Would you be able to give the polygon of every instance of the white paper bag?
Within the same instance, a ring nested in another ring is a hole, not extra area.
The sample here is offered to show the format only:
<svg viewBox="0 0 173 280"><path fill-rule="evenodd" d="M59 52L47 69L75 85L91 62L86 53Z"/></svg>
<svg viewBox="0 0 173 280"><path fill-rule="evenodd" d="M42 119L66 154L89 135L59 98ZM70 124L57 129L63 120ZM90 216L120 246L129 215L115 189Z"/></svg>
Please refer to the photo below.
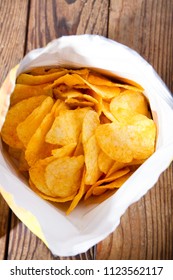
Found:
<svg viewBox="0 0 173 280"><path fill-rule="evenodd" d="M116 229L119 223L122 215L130 205L142 197L156 182L161 173L168 167L173 158L173 99L168 89L150 65L140 56L134 51L123 45L116 42L97 35L81 35L77 36L66 36L53 41L44 48L37 49L32 51L26 55L17 68L12 70L8 76L1 89L0 96L0 126L2 126L8 107L10 94L14 88L15 82L15 77L21 73L34 67L49 65L75 68L88 67L109 75L122 77L134 81L139 84L145 89L144 93L149 100L154 120L157 125L157 130L158 134L156 151L123 185L114 195L99 205L86 205L82 203L67 217L63 211L52 204L40 198L28 187L27 183L19 176L11 165L3 151L0 155L0 191L12 209L16 214L36 235L40 237L55 255L64 256L74 255L85 251L103 239Z"/></svg>

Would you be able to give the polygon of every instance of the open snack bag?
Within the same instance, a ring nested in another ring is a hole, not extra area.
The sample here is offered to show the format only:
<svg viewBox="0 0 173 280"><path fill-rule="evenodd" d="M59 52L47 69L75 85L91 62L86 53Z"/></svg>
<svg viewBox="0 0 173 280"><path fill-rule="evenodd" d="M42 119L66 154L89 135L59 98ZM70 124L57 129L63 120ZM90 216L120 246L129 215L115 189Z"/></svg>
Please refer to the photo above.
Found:
<svg viewBox="0 0 173 280"><path fill-rule="evenodd" d="M54 255L69 256L84 252L113 232L120 222L120 218L129 206L141 198L157 181L160 175L170 164L173 158L173 99L170 92L154 70L144 59L135 52L124 45L97 35L80 35L78 36L66 36L50 42L46 47L34 50L27 54L17 67L11 70L0 90L0 127L1 131L0 176L0 191L11 208L23 223L47 245Z"/></svg>

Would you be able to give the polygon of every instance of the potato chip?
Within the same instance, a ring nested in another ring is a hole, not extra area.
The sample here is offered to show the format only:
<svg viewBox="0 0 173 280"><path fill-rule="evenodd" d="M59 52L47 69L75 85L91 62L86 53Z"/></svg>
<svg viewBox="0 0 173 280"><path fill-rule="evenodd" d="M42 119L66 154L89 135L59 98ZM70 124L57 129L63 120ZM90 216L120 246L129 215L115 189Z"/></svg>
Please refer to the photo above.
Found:
<svg viewBox="0 0 173 280"><path fill-rule="evenodd" d="M98 164L100 171L104 173L105 174L107 174L109 170L113 165L115 161L113 160L101 150L100 150L98 158Z"/></svg>
<svg viewBox="0 0 173 280"><path fill-rule="evenodd" d="M36 76L41 75L45 75L54 73L63 71L64 70L66 69L62 68L57 68L41 67L38 67L34 68L26 72L27 74L34 75L38 75Z"/></svg>
<svg viewBox="0 0 173 280"><path fill-rule="evenodd" d="M51 155L52 148L53 149L57 148L56 146L45 142L45 137L47 133L50 129L55 118L56 107L57 108L59 106L60 102L58 99L52 108L52 109L50 113L46 115L42 122L33 135L28 144L25 153L25 157L29 165L29 166L33 166L37 160L45 158Z"/></svg>
<svg viewBox="0 0 173 280"><path fill-rule="evenodd" d="M119 170L112 174L108 177L102 178L104 179L99 180L95 183L94 187L99 186L103 184L105 184L113 181L117 179L118 178L119 178L130 172L130 170L127 166L126 168Z"/></svg>
<svg viewBox="0 0 173 280"><path fill-rule="evenodd" d="M21 149L13 148L9 146L8 148L8 152L10 156L16 160L19 160L20 158L20 157L22 150Z"/></svg>
<svg viewBox="0 0 173 280"><path fill-rule="evenodd" d="M77 143L82 127L83 118L89 109L90 108L79 108L81 109L69 110L63 111L63 113L56 117L51 128L47 134L46 137L46 142L53 144L63 145L67 145L73 143Z"/></svg>
<svg viewBox="0 0 173 280"><path fill-rule="evenodd" d="M72 75L74 76L80 80L81 81L82 81L90 88L94 91L104 99L106 100L110 100L112 98L116 96L120 93L120 89L117 87L111 87L103 85L100 86L91 84L89 82L78 75L76 74Z"/></svg>
<svg viewBox="0 0 173 280"><path fill-rule="evenodd" d="M142 164L145 160L139 160L133 159L135 160L130 161L132 162L124 163L116 161L114 161L114 163L108 171L106 175L106 177L108 177L115 172L127 166L129 167L132 166L137 166Z"/></svg>
<svg viewBox="0 0 173 280"><path fill-rule="evenodd" d="M111 120L106 117L105 114L102 113L100 116L100 124L112 123L111 122Z"/></svg>
<svg viewBox="0 0 173 280"><path fill-rule="evenodd" d="M87 107L93 107L94 105L94 103L90 101L82 100L84 101L73 98L68 98L70 99L66 99L65 102L65 103L69 105L70 108L75 108L82 107L80 108Z"/></svg>
<svg viewBox="0 0 173 280"><path fill-rule="evenodd" d="M82 131L79 136L77 145L74 152L73 156L77 156L85 154L84 153L83 149L82 136Z"/></svg>
<svg viewBox="0 0 173 280"><path fill-rule="evenodd" d="M59 115L61 112L62 111L70 109L69 108L69 106L62 101L63 100L57 99L56 102L55 111L54 116L55 114L55 117Z"/></svg>
<svg viewBox="0 0 173 280"><path fill-rule="evenodd" d="M46 183L50 191L54 196L63 197L70 196L74 194L79 189L83 170L84 162L84 158L81 154L81 156L75 157L67 157L55 159L55 160L47 165L45 175L46 179Z"/></svg>
<svg viewBox="0 0 173 280"><path fill-rule="evenodd" d="M81 85L85 84L83 80L78 77L81 77L75 74L70 74L66 73L68 74L62 75L62 76L57 78L51 85L47 86L47 89L53 88L57 87L62 84L62 85L64 84L71 88L75 86L76 85Z"/></svg>
<svg viewBox="0 0 173 280"><path fill-rule="evenodd" d="M37 67L35 68L34 68L26 72L26 74L33 75L43 75L48 74L47 71L46 67Z"/></svg>
<svg viewBox="0 0 173 280"><path fill-rule="evenodd" d="M53 97L52 91L51 89L47 90L44 88L49 84L45 84L33 86L22 84L16 84L15 88L10 97L10 105L12 106L21 101L25 99L27 99L34 96L45 95Z"/></svg>
<svg viewBox="0 0 173 280"><path fill-rule="evenodd" d="M110 197L114 195L118 189L112 189L108 190L99 195L92 195L86 200L84 200L84 206L88 207L86 206L96 205L96 206L100 204L104 201L108 199Z"/></svg>
<svg viewBox="0 0 173 280"><path fill-rule="evenodd" d="M48 195L49 196L55 197L54 193L47 187L45 175L45 169L49 163L55 160L55 158L53 157L49 157L44 159L39 160L34 164L33 164L29 170L30 179L37 189L44 194Z"/></svg>
<svg viewBox="0 0 173 280"><path fill-rule="evenodd" d="M90 70L86 68L82 68L80 69L70 69L68 70L70 74L77 74L81 76L86 79L87 79L89 74Z"/></svg>
<svg viewBox="0 0 173 280"><path fill-rule="evenodd" d="M55 88L53 91L56 96L56 98L59 98L65 101L66 102L68 102L69 99L74 98L75 100L82 101L90 101L91 103L98 104L98 103L97 99L90 95L90 91L87 91L84 93L79 90L71 89L72 88L68 89L70 88L64 88L62 92L59 88Z"/></svg>
<svg viewBox="0 0 173 280"><path fill-rule="evenodd" d="M104 193L106 191L112 189L116 189L121 187L127 180L132 174L133 173L128 173L123 176L119 178L118 178L112 182L108 184L101 186L103 185L99 186L96 186L93 190L93 195L100 195Z"/></svg>
<svg viewBox="0 0 173 280"><path fill-rule="evenodd" d="M91 72L93 73L89 73L87 80L90 84L101 86L115 87L115 83L110 80L110 79L105 76L102 75L95 72Z"/></svg>
<svg viewBox="0 0 173 280"><path fill-rule="evenodd" d="M88 185L92 184L100 177L101 173L98 166L98 161L97 161L100 148L98 146L95 137L95 130L99 124L99 118L96 112L91 110L89 110L86 114L83 121L82 132L82 140L84 152L86 169L86 173L85 184L89 184Z"/></svg>
<svg viewBox="0 0 173 280"><path fill-rule="evenodd" d="M45 100L46 96L40 95L42 96L32 97L21 101L9 109L8 113L7 113L5 121L1 131L2 138L5 143L14 148L20 149L23 148L23 144L18 137L17 132L16 130L18 125L25 120L36 107L37 107Z"/></svg>
<svg viewBox="0 0 173 280"><path fill-rule="evenodd" d="M9 145L8 149L18 168L28 178L31 189L39 196L47 201L61 203L63 210L68 216L83 199L84 206L93 203L97 205L115 193L118 189L155 150L156 132L156 126L151 118L149 104L143 93L143 88L132 81L118 77L110 78L87 68L76 69L52 68L47 66L34 68L20 75L17 79L17 83L10 99L11 103L2 131L2 139Z"/></svg>
<svg viewBox="0 0 173 280"><path fill-rule="evenodd" d="M67 215L69 215L76 207L82 198L86 190L85 179L85 168L83 171L83 174L80 186L78 192L73 199L69 207L66 212Z"/></svg>
<svg viewBox="0 0 173 280"><path fill-rule="evenodd" d="M57 202L62 203L67 202L73 200L74 196L75 198L75 192L73 195L65 197L66 198L58 197L53 197L45 194L40 191L39 190L33 183L30 178L29 183L29 184L32 190L42 198L49 201L53 202Z"/></svg>
<svg viewBox="0 0 173 280"><path fill-rule="evenodd" d="M94 190L96 189L97 191L98 187L102 187L102 184L106 189L107 183L113 182L119 178L124 176L126 174L130 172L130 169L129 168L125 168L123 169L122 169L116 172L109 177L105 178L99 180L89 188L85 196L85 200L89 198L93 193L94 195Z"/></svg>
<svg viewBox="0 0 173 280"><path fill-rule="evenodd" d="M129 120L128 124L118 123L119 122L113 123L100 125L96 130L96 138L98 143L100 147L108 156L114 160L125 163L132 161L134 159L146 159L154 152L155 146L156 127L153 121L142 115L136 115Z"/></svg>
<svg viewBox="0 0 173 280"><path fill-rule="evenodd" d="M112 122L117 122L117 120L115 116L110 112L110 108L109 103L108 103L104 101L102 103L102 111L105 116Z"/></svg>
<svg viewBox="0 0 173 280"><path fill-rule="evenodd" d="M17 126L17 133L18 137L25 147L26 147L32 136L35 132L41 123L43 119L50 111L54 103L53 99L51 97L47 97L42 103L42 104L32 111L32 113L22 122Z"/></svg>
<svg viewBox="0 0 173 280"><path fill-rule="evenodd" d="M38 85L47 83L52 82L57 79L63 76L67 73L67 70L62 70L57 72L45 75L38 75L38 76L27 74L24 73L19 75L17 79L17 84L35 85ZM46 90L51 89L49 88L51 87L47 86Z"/></svg>
<svg viewBox="0 0 173 280"><path fill-rule="evenodd" d="M125 89L135 91L143 93L144 91L144 89L140 86L135 83L133 83L137 85L133 85L121 83L115 83L115 86L120 88L122 90L123 89L127 90Z"/></svg>
<svg viewBox="0 0 173 280"><path fill-rule="evenodd" d="M130 90L126 90L120 94L116 97L111 100L110 106L110 110L114 117L119 119L120 120L126 118L124 119L128 119L131 114L142 114L148 117L149 115L148 107L148 103L144 95L140 92Z"/></svg>
<svg viewBox="0 0 173 280"><path fill-rule="evenodd" d="M67 156L71 156L73 154L74 150L76 147L76 143L72 143L67 145L66 145L62 147L52 150L52 154L55 158L59 158Z"/></svg>
<svg viewBox="0 0 173 280"><path fill-rule="evenodd" d="M78 90L72 89L67 87L67 89L65 86L65 89L63 84L63 92L61 89L62 87L55 88L54 87L53 92L57 99L58 98L59 98L63 100L70 98L75 98L80 96L83 94Z"/></svg>
<svg viewBox="0 0 173 280"><path fill-rule="evenodd" d="M90 137L87 142L83 144L84 148L85 164L86 168L85 183L85 184L90 185L94 184L99 178L100 177L102 173L99 168L97 159L100 151L100 149L97 143L95 135L94 135Z"/></svg>
<svg viewBox="0 0 173 280"><path fill-rule="evenodd" d="M100 123L98 115L95 111L91 110L87 110L89 111L85 114L85 116L83 120L82 129L82 140L83 144L87 142L91 136L93 136L95 133L96 128L98 127Z"/></svg>
<svg viewBox="0 0 173 280"><path fill-rule="evenodd" d="M98 104L98 100L94 97L91 95L90 96L91 91L87 90L86 92L88 93L81 93L81 95L75 98L82 101L85 100L89 101L97 105Z"/></svg>
<svg viewBox="0 0 173 280"><path fill-rule="evenodd" d="M23 150L20 155L19 163L19 167L18 167L20 171L28 171L29 170L29 166L25 158L25 153Z"/></svg>

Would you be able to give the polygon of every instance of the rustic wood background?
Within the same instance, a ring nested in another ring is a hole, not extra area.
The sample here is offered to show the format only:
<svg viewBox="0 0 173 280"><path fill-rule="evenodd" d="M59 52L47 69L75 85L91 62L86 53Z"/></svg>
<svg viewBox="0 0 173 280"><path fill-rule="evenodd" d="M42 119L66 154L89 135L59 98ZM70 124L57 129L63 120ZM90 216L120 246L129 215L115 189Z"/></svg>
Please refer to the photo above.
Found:
<svg viewBox="0 0 173 280"><path fill-rule="evenodd" d="M173 91L173 0L46 0L0 0L0 84L4 80L9 70L18 63L27 52L35 48L44 46L50 41L63 35L80 34L86 33L103 35L127 45L141 54L156 70L171 91ZM0 194L0 259L69 259L138 259L173 259L173 164L161 176L157 184L143 197L136 203L130 206L121 219L120 225L110 236L85 253L72 257L54 257L44 244L23 225L11 211Z"/></svg>

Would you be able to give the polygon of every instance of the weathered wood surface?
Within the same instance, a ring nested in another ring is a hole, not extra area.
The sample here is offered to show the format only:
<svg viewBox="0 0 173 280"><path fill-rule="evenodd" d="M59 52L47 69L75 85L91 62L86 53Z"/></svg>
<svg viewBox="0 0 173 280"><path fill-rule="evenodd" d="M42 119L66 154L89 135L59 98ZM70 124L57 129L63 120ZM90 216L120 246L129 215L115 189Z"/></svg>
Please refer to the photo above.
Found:
<svg viewBox="0 0 173 280"><path fill-rule="evenodd" d="M21 0L13 1L0 0L0 85L5 78L9 70L17 64L18 64L20 60L23 57L25 49L25 38L27 22L28 2L27 0L25 1ZM10 224L10 219L11 213L6 203L0 193L0 260L7 257L8 253L8 243Z"/></svg>
<svg viewBox="0 0 173 280"><path fill-rule="evenodd" d="M80 34L89 33L102 35L118 41L138 51L147 61L151 63L170 89L173 90L172 79L173 62L172 58L173 42L172 40L173 32L172 28L173 10L172 0L153 0L149 1L145 0L101 0L54 0L50 1L42 0L18 0L14 1L6 0L0 0L0 64L1 70L0 82L2 82L8 72L23 56L27 52L35 48L44 46L51 40L63 35ZM173 184L173 167L171 166L160 178L157 184L140 200L131 206L122 217L119 227L111 235L94 247L89 250L85 253L72 257L67 258L57 257L57 259L173 259L173 202L172 198ZM8 208L4 200L0 197L0 259L55 259L43 243L24 226Z"/></svg>

